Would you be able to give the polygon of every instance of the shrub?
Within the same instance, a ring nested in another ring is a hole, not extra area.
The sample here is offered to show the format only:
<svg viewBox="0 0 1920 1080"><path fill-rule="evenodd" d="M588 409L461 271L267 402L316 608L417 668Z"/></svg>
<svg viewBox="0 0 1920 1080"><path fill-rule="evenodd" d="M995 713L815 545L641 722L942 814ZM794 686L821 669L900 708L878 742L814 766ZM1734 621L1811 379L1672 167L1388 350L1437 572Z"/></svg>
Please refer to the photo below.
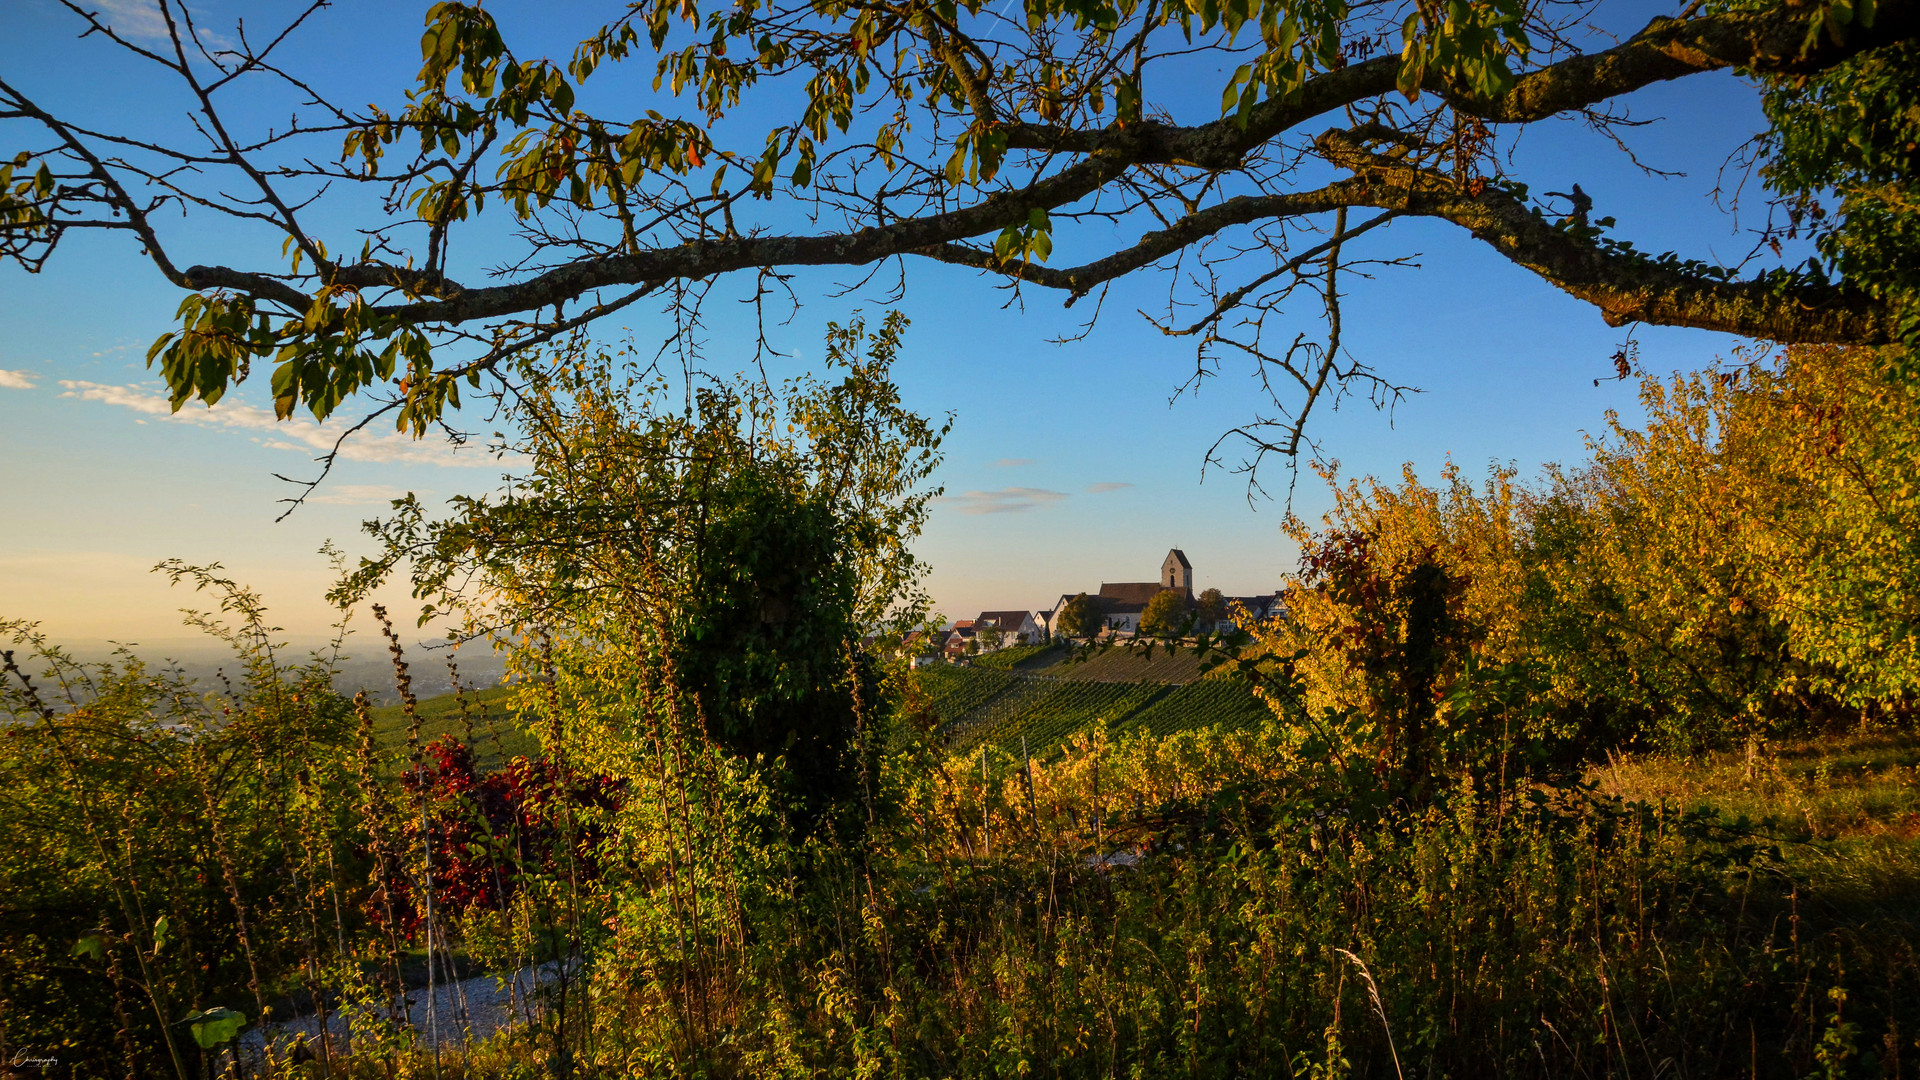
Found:
<svg viewBox="0 0 1920 1080"><path fill-rule="evenodd" d="M1285 587L1290 620L1256 629L1266 655L1291 659L1309 711L1357 710L1380 726L1380 756L1404 758L1457 702L1500 703L1481 730L1579 756L1642 743L1684 750L1905 714L1920 686L1920 487L1920 444L1908 419L1917 403L1900 353L1795 348L1778 357L1641 387L1650 420L1643 431L1615 423L1582 468L1551 470L1537 489L1517 484L1511 469L1494 469L1478 488L1449 466L1436 489L1407 471L1397 486L1368 479L1339 487L1322 531L1288 523L1303 553L1300 573Z"/></svg>

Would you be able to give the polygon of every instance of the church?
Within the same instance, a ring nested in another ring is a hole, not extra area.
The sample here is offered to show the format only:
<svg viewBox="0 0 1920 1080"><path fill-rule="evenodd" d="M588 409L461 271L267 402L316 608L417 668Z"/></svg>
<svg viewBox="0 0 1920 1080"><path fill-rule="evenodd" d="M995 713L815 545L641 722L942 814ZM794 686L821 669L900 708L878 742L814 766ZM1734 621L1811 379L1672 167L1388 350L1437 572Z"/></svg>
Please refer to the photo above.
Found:
<svg viewBox="0 0 1920 1080"><path fill-rule="evenodd" d="M1192 563L1180 548L1169 549L1161 564L1159 580L1142 582L1102 582L1097 593L1088 593L1098 606L1110 630L1116 637L1131 637L1138 633L1140 619L1149 601L1158 593L1169 590L1180 590L1191 602L1195 597ZM1224 598L1230 606L1236 602L1259 621L1271 617L1278 611L1278 594ZM1062 593L1050 610L1039 612L1039 619L1047 635L1051 637L1054 617L1077 593Z"/></svg>
<svg viewBox="0 0 1920 1080"><path fill-rule="evenodd" d="M937 631L915 646L925 649L927 656L943 655L953 661L974 653L1045 642L1053 638L1055 616L1077 593L1061 593L1051 609L1035 612L1020 610L982 612L978 618L957 621L950 629ZM1088 596L1096 603L1112 636L1131 637L1138 633L1140 620L1153 596L1176 589L1190 601L1196 600L1193 565L1181 548L1170 549L1160 567L1159 580L1139 582L1104 582ZM1283 614L1279 593L1251 596L1224 596L1230 616L1217 627L1201 627L1206 630L1230 626L1235 604L1257 622Z"/></svg>

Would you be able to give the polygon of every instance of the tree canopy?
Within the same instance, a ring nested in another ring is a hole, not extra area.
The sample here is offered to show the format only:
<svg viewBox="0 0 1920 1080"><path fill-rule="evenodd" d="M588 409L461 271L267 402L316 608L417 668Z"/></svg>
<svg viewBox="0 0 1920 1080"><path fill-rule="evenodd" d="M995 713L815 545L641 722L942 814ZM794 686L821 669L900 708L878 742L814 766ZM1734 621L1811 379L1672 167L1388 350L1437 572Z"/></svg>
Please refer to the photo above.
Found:
<svg viewBox="0 0 1920 1080"><path fill-rule="evenodd" d="M179 326L151 349L175 403L208 401L267 366L278 413L326 415L361 393L416 432L541 345L650 297L691 326L715 283L743 277L758 304L780 296L794 268L843 267L853 284L925 260L978 269L986 285L1052 292L1069 305L1133 274L1164 273L1168 306L1152 322L1196 351L1197 369L1240 356L1260 371L1274 408L1239 429L1259 453L1295 451L1313 405L1344 383L1386 382L1341 347L1340 294L1353 264L1405 261L1390 226L1406 217L1444 221L1601 312L1609 322L1699 327L1785 342L1879 344L1908 338L1916 329L1914 148L1920 137L1915 0L1835 0L1797 4L1699 0L1614 43L1588 30L1602 5L1539 0L1023 0L1018 8L976 0L633 0L602 25L585 25L564 62L520 52L487 7L443 1L427 11L416 85L387 104L353 105L300 55L304 25L333 15L317 0L272 32L206 33L178 0L155 0L165 40L135 36L75 0L65 0L88 47L127 49L181 91L192 123L183 137L91 126L78 118L88 64L70 64L70 82L32 89L1 77L0 257L37 271L74 230L121 230L182 291ZM1582 190L1535 193L1506 152L1529 124L1572 114L1613 135L1630 122L1619 99L1651 85L1730 70L1755 79L1772 126L1751 150L1769 199L1752 255L1733 269L1617 235ZM235 240L228 261L181 266L182 230L222 215L241 219L281 243L279 259ZM514 229L519 257L488 269L461 260L456 238L503 225ZM1811 239L1818 254L1797 268L1767 254ZM281 98L295 111L289 123L240 123Z"/></svg>
<svg viewBox="0 0 1920 1080"><path fill-rule="evenodd" d="M1183 636L1192 629L1195 621L1194 604L1184 591L1175 589L1164 589L1151 597L1144 608L1139 623L1139 633L1150 637L1175 638Z"/></svg>
<svg viewBox="0 0 1920 1080"><path fill-rule="evenodd" d="M1228 603L1218 588L1207 588L1196 597L1195 612L1197 622L1204 628L1213 628L1228 616Z"/></svg>
<svg viewBox="0 0 1920 1080"><path fill-rule="evenodd" d="M452 499L450 515L436 520L413 494L395 502L392 516L366 524L385 550L342 580L333 598L349 605L403 570L425 606L420 622L443 612L465 615L468 634L517 644L513 662L540 681L573 664L616 686L634 686L672 722L697 725L714 744L747 761L785 761L778 780L797 822L810 826L848 808L858 789L862 725L873 721L878 697L870 662L858 648L863 635L910 630L924 618L923 566L909 549L939 488L926 485L947 430L904 408L889 375L907 321L896 312L871 332L860 318L828 329L825 364L844 376L830 383L804 377L772 389L744 377L699 388L690 408L637 371L630 357L608 355L575 338L568 362L551 373L534 372L513 410L527 473L504 493Z"/></svg>
<svg viewBox="0 0 1920 1080"><path fill-rule="evenodd" d="M1100 608L1094 599L1085 593L1079 593L1062 605L1056 617L1055 632L1069 638L1094 639L1106 629L1106 623Z"/></svg>
<svg viewBox="0 0 1920 1080"><path fill-rule="evenodd" d="M1920 392L1900 351L1798 346L1772 354L1754 348L1707 372L1641 381L1644 427L1613 419L1582 462L1551 468L1530 486L1510 467L1495 467L1479 483L1449 464L1436 484L1424 483L1409 465L1398 483L1367 478L1334 486L1335 503L1317 530L1294 518L1287 530L1304 551L1299 571L1282 585L1289 617L1252 627L1268 655L1287 657L1307 708L1363 715L1380 726L1367 737L1411 765L1430 752L1443 773L1504 738L1575 760L1601 746L1662 745L1683 750L1815 729L1837 717L1910 720L1920 679L1920 489L1920 440L1911 421Z"/></svg>

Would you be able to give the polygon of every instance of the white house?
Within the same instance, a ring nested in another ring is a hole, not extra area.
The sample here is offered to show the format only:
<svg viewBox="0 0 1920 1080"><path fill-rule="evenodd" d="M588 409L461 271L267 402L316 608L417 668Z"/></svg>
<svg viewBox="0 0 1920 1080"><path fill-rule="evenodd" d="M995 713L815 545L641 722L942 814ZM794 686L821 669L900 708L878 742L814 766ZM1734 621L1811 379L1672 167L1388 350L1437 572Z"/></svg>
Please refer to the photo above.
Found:
<svg viewBox="0 0 1920 1080"><path fill-rule="evenodd" d="M972 622L976 636L990 637L993 631L999 634L999 647L1003 648L1026 644L1038 643L1046 636L1043 629L1030 610L994 611L983 612ZM983 639L983 649L987 645Z"/></svg>

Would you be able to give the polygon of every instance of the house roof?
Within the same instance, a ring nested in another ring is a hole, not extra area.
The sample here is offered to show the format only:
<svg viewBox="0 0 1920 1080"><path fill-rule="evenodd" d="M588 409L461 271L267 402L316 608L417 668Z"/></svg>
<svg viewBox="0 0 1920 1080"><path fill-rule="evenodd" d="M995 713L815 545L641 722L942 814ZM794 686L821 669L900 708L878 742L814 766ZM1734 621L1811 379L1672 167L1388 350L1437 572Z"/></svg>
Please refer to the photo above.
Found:
<svg viewBox="0 0 1920 1080"><path fill-rule="evenodd" d="M1279 593L1250 596L1233 596L1223 597L1223 601L1229 605L1237 603L1243 607L1256 618L1266 618L1285 614Z"/></svg>
<svg viewBox="0 0 1920 1080"><path fill-rule="evenodd" d="M973 629L976 624L975 620L956 620L952 628L956 631Z"/></svg>
<svg viewBox="0 0 1920 1080"><path fill-rule="evenodd" d="M1170 550L1169 557L1177 561L1181 567L1188 570L1192 569L1191 564L1181 549L1175 548Z"/></svg>
<svg viewBox="0 0 1920 1080"><path fill-rule="evenodd" d="M975 622L976 626L992 626L1004 631L1017 631L1031 617L1029 612L1025 610L1016 611L998 611L982 612Z"/></svg>
<svg viewBox="0 0 1920 1080"><path fill-rule="evenodd" d="M1099 593L1100 598L1127 604L1145 604L1155 595L1165 588L1159 581L1149 582L1115 583L1102 583Z"/></svg>

